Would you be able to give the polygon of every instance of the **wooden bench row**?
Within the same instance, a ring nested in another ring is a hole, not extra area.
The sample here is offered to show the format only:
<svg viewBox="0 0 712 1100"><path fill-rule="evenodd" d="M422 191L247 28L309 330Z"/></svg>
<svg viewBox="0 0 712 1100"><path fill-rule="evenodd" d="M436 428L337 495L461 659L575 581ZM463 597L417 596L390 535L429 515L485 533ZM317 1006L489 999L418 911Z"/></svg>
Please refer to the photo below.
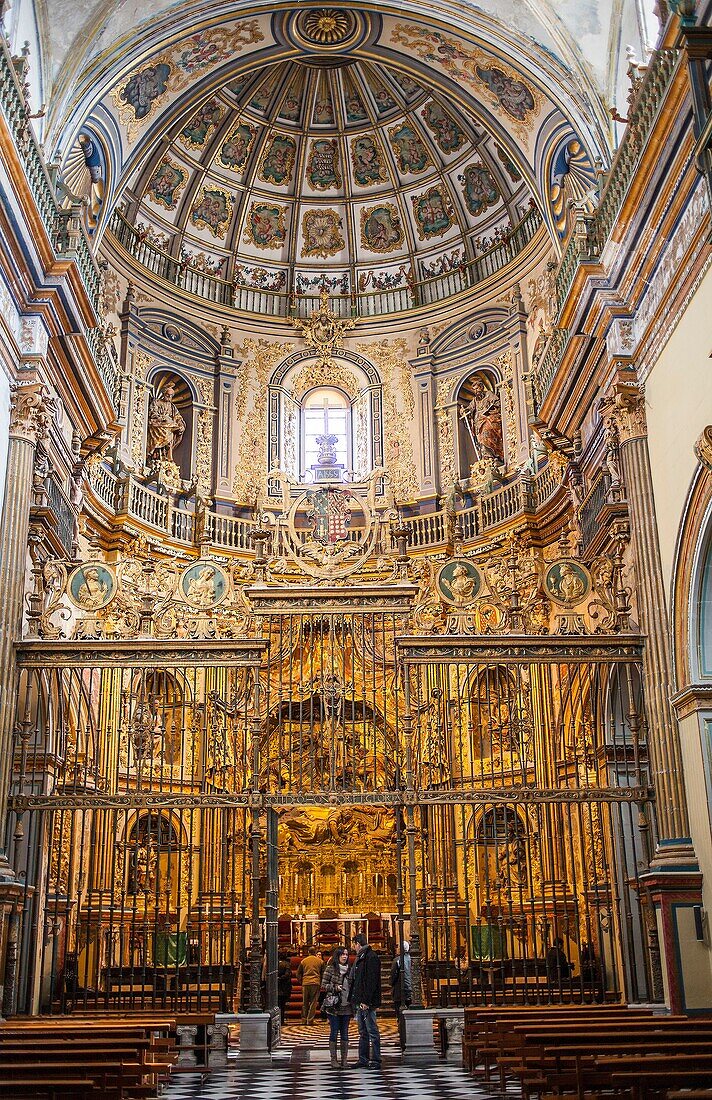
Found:
<svg viewBox="0 0 712 1100"><path fill-rule="evenodd" d="M0 1098L61 1097L69 1095L82 1100L84 1096L101 1095L109 1100L143 1100L157 1095L159 1087L168 1079L177 1055L175 1040L176 1020L163 1016L125 1018L69 1018L15 1020L0 1024Z"/></svg>
<svg viewBox="0 0 712 1100"><path fill-rule="evenodd" d="M508 1076L518 1079L523 1097L575 1096L585 1098L614 1093L637 1100L663 1096L665 1088L678 1089L712 1086L712 1019L652 1015L649 1010L629 1010L622 1006L581 1006L553 1008L466 1010L463 1049L465 1066L490 1083L495 1069L503 1094Z"/></svg>

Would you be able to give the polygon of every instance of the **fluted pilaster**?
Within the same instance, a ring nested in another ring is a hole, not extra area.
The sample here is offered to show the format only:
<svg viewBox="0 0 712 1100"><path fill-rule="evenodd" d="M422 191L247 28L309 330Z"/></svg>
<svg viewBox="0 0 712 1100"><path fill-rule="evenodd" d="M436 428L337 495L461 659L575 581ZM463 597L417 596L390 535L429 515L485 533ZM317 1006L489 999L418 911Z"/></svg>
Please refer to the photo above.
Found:
<svg viewBox="0 0 712 1100"><path fill-rule="evenodd" d="M0 875L7 847L7 801L12 765L12 740L15 717L17 670L14 645L21 632L29 527L29 514L32 497L33 470L37 440L46 437L50 416L45 402L46 392L40 383L17 386L11 394L11 414L7 468L7 481L0 525L0 682Z"/></svg>
<svg viewBox="0 0 712 1100"><path fill-rule="evenodd" d="M656 858L687 848L687 857L691 845L679 729L671 702L674 692L668 616L663 581L647 435L643 392L637 385L626 381L615 386L613 395L604 401L601 410L604 420L613 419L619 436L622 471L630 513L631 536L636 570L636 585L640 624L646 639L644 671L649 754L656 795L659 842L663 847Z"/></svg>

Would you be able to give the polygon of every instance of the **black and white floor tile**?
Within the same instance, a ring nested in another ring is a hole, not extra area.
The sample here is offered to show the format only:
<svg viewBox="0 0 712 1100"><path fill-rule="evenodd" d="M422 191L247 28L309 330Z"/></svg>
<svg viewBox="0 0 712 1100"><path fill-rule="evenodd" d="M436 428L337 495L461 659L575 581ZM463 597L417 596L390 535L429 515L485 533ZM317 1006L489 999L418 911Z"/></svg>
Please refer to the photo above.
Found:
<svg viewBox="0 0 712 1100"><path fill-rule="evenodd" d="M164 1100L486 1100L492 1100L493 1094L482 1089L461 1067L438 1060L422 1064L404 1063L401 1058L394 1021L386 1019L380 1022L383 1062L381 1071L350 1067L344 1071L331 1069L328 1045L328 1029L325 1023L310 1027L289 1026L284 1029L281 1046L268 1067L240 1065L239 1058L230 1058L229 1068L205 1074L183 1072L174 1076L163 1096ZM353 1024L350 1061L356 1060L356 1030Z"/></svg>

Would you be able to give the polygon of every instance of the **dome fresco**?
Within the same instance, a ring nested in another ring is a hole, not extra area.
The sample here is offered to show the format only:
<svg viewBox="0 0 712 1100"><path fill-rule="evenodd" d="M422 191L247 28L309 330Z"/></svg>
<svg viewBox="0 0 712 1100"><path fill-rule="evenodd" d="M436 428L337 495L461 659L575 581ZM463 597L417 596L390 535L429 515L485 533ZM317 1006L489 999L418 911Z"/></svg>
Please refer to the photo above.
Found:
<svg viewBox="0 0 712 1100"><path fill-rule="evenodd" d="M336 293L388 289L440 275L479 255L515 226L530 208L531 194L517 167L496 140L442 93L426 89L412 74L382 62L345 57L339 64L317 66L302 60L280 61L224 85L204 100L167 145L162 143L125 190L120 203L124 216L149 243L190 267L245 285L275 291L309 293L324 288ZM326 24L312 33L331 33Z"/></svg>

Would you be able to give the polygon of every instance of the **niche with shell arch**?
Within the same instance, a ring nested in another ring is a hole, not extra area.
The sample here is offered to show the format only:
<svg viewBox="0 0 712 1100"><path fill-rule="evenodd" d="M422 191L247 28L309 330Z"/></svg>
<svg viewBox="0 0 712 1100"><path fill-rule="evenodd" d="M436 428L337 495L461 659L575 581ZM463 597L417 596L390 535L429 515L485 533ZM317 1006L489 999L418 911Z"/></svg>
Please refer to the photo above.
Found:
<svg viewBox="0 0 712 1100"><path fill-rule="evenodd" d="M149 422L152 401L159 396L170 382L174 387L173 402L185 425L182 436L173 449L172 460L178 468L181 478L189 482L193 473L195 462L193 451L195 407L195 395L189 381L178 372L160 367L150 374L151 392L148 404L146 427L146 464L150 467L156 463L151 453L151 430Z"/></svg>
<svg viewBox="0 0 712 1100"><path fill-rule="evenodd" d="M487 457L493 458L497 466L503 465L505 460L504 433L500 394L500 375L492 366L481 366L466 376L457 389L458 452L460 475L463 480L470 477L471 468L475 462Z"/></svg>

